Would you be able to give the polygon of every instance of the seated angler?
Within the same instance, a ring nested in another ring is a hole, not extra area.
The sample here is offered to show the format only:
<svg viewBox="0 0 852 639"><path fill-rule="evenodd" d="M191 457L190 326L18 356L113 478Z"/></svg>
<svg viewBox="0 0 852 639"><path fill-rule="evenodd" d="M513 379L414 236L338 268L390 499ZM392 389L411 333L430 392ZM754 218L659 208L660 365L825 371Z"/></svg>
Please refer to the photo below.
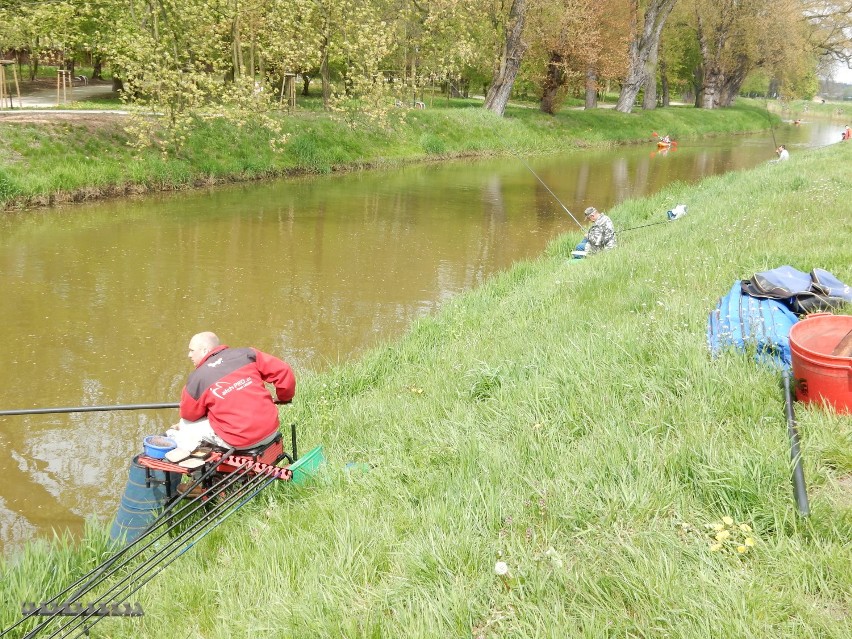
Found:
<svg viewBox="0 0 852 639"><path fill-rule="evenodd" d="M572 253L573 258L581 258L605 250L616 248L616 236L613 224L609 217L601 213L594 207L588 207L585 211L585 219L591 221L592 225L587 232L583 240Z"/></svg>
<svg viewBox="0 0 852 639"><path fill-rule="evenodd" d="M201 332L190 339L188 355L195 367L182 391L179 408L181 421L165 433L174 439L179 447L190 451L196 449L203 439L226 448L246 449L269 443L278 434L279 422L278 409L265 383L272 383L279 402L288 402L294 397L296 384L294 373L288 364L273 356L253 348L232 348L220 344L219 338L212 332Z"/></svg>

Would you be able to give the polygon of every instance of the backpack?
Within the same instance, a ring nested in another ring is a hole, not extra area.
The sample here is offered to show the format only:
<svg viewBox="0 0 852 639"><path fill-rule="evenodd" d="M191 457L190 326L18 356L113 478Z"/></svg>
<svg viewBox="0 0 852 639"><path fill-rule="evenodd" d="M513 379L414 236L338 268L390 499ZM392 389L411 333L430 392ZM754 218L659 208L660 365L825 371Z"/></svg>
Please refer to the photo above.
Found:
<svg viewBox="0 0 852 639"><path fill-rule="evenodd" d="M752 278L740 281L743 294L760 299L775 299L783 303L796 314L803 314L836 309L847 303L852 302L852 288L840 281L829 272L822 269L814 269L808 275L788 265L756 274Z"/></svg>

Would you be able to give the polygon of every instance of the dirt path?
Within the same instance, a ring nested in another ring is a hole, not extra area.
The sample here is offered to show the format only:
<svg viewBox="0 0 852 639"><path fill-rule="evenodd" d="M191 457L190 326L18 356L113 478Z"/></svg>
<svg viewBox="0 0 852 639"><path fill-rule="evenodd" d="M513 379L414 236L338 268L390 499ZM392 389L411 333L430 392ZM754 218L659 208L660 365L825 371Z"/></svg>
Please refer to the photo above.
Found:
<svg viewBox="0 0 852 639"><path fill-rule="evenodd" d="M22 83L20 99L12 86L11 109L9 97L5 98L0 106L0 121L33 122L67 120L81 121L107 118L111 120L116 116L126 115L127 111L117 110L94 110L62 109L62 105L108 96L113 93L111 83L103 83L83 84L78 81L74 86L66 90L64 94L58 95L55 85L50 81L41 80L31 83Z"/></svg>

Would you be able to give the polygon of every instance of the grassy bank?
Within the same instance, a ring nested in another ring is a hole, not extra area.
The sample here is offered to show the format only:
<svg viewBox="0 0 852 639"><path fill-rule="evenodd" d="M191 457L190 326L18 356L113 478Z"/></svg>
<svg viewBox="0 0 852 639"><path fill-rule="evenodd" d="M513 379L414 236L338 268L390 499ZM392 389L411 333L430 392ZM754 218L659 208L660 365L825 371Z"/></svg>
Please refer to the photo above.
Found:
<svg viewBox="0 0 852 639"><path fill-rule="evenodd" d="M589 146L600 146L648 140L653 132L686 138L768 129L771 119L759 103L747 103L721 111L705 111L681 106L627 115L610 110L567 110L554 117L520 106L510 107L502 119L483 109L480 101L441 99L425 110L399 109L393 116L393 129L352 129L316 110L316 104L310 103L285 120L290 139L282 154L271 151L267 130L249 125L239 130L216 118L200 122L179 156L164 158L153 149L137 152L128 146L129 135L124 131L125 115L27 115L26 110L0 120L0 207L8 209L50 205L98 198L303 173L317 173L465 156L514 153L548 153Z"/></svg>
<svg viewBox="0 0 852 639"><path fill-rule="evenodd" d="M416 324L405 338L326 374L302 378L297 400L283 419L299 423L303 450L322 442L329 462L323 480L305 488L277 484L156 578L136 596L147 613L141 620L105 620L92 636L129 637L592 637L713 637L848 638L852 582L852 418L797 404L812 513L806 521L796 515L790 482L789 453L778 374L733 352L714 361L708 357L704 336L707 313L736 279L786 263L805 271L822 266L851 283L852 188L847 175L852 145L839 144L745 172L710 178L694 186L677 184L650 198L625 202L610 212L621 229L660 220L676 201L689 204L687 217L621 235L616 251L575 263L566 259L578 237L561 237L539 259L519 264ZM18 617L20 601L42 601L102 549L102 538L93 533L79 549L32 546L21 560L0 566L0 628ZM349 461L371 464L369 472L345 471ZM718 527L732 534L717 550ZM506 562L508 575L494 574L497 561Z"/></svg>
<svg viewBox="0 0 852 639"><path fill-rule="evenodd" d="M847 123L852 124L852 103L835 101L826 103L811 101L794 100L792 101L769 101L765 102L771 112L779 114L782 118L791 120L796 119L806 120L814 118L833 120L838 122L841 126Z"/></svg>

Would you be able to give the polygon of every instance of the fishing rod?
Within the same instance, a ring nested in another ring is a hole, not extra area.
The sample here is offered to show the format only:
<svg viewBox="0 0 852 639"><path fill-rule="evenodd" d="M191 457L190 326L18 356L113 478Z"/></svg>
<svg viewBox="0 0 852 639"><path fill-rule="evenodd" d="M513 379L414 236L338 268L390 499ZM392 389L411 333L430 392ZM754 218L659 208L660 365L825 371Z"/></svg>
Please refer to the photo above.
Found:
<svg viewBox="0 0 852 639"><path fill-rule="evenodd" d="M155 556L148 558L93 602L99 607L103 605L110 607L129 598L176 560L190 550L213 530L255 497L258 493L276 480L277 476L268 476L260 474L243 483L232 493L204 513L199 520L177 535L162 548L158 548ZM52 633L47 638L88 635L91 628L104 618L87 612L70 620ZM208 508L201 495L191 501L198 502L194 511ZM213 498L213 494L228 487L220 484L209 488L209 498ZM244 473L229 483L232 485L244 477ZM171 526L169 530L174 530L175 526Z"/></svg>
<svg viewBox="0 0 852 639"><path fill-rule="evenodd" d="M778 149L778 145L774 133L774 125L771 119L771 115L768 106L768 96L765 99L765 106L768 119L770 123L770 129L772 136L774 147L776 149Z"/></svg>
<svg viewBox="0 0 852 639"><path fill-rule="evenodd" d="M0 416L19 415L52 414L109 411L136 410L179 408L179 403L173 403L131 404L96 406L63 407L49 408L5 410L0 410Z"/></svg>
<svg viewBox="0 0 852 639"><path fill-rule="evenodd" d="M60 632L73 630L95 615L92 611L105 606L109 608L131 593L121 597L119 589L122 585L137 578L140 574L147 576L150 569L155 567L170 556L180 545L208 527L212 528L219 525L226 518L218 518L219 514L248 492L246 488L259 481L274 480L278 477L260 473L241 485L224 500L216 502L209 509L207 500L215 494L225 491L243 481L246 474L251 470L252 461L246 460L223 480L215 483L179 512L169 512L181 500L175 499L164 512L151 523L139 538L42 605L34 608L13 626L0 633L0 637L47 607L53 606L53 610L46 619L25 635L26 639L34 637L56 618L67 605L79 601L81 597L130 565L132 561L153 547L157 549L157 554L144 559L142 564L137 566L72 619L64 622L48 637L54 637ZM182 555L198 541L200 536L179 552L177 556ZM202 515L196 521L184 527L200 510ZM153 534L164 522L168 524L160 532ZM64 595L68 595L65 605L58 603ZM217 468L215 463L210 470ZM162 546L164 537L167 542Z"/></svg>
<svg viewBox="0 0 852 639"><path fill-rule="evenodd" d="M782 374L788 435L790 442L793 467L792 479L795 499L798 511L801 516L806 517L810 514L800 449L800 440L794 413L791 389L790 374L785 368Z"/></svg>
<svg viewBox="0 0 852 639"><path fill-rule="evenodd" d="M642 225L617 230L617 233L622 233L639 229L651 226L662 224L667 224L672 220L664 220L662 221L654 222Z"/></svg>
<svg viewBox="0 0 852 639"><path fill-rule="evenodd" d="M101 564L93 569L46 602L47 606L54 604L67 595L69 603L77 600L114 572L127 564L172 530L177 525L182 523L195 512L180 511L181 519L174 525L169 526L163 533L151 539L146 539L152 533L162 524L164 520L173 518L177 507L180 500L175 499L163 510L159 517L149 524L136 541L127 545ZM197 485L215 472L219 464L214 464L189 487ZM0 633L1 637L27 619L35 615L34 611L26 615L15 624ZM234 453L235 449L231 446L222 458L226 458ZM247 467L246 462L236 468L234 472L240 471ZM41 623L37 629L43 628L50 620ZM137 547L147 540L147 543L140 548Z"/></svg>
<svg viewBox="0 0 852 639"><path fill-rule="evenodd" d="M162 409L179 408L179 403L174 402L170 403L128 404L93 406L65 407L26 409L4 410L0 410L0 416L45 414L57 414L87 412ZM283 402L274 397L273 402L278 405L287 404L291 402Z"/></svg>
<svg viewBox="0 0 852 639"><path fill-rule="evenodd" d="M579 226L583 229L583 226L564 204L559 199L547 185L521 156L515 153L513 153L540 182L566 212L575 222Z"/></svg>

